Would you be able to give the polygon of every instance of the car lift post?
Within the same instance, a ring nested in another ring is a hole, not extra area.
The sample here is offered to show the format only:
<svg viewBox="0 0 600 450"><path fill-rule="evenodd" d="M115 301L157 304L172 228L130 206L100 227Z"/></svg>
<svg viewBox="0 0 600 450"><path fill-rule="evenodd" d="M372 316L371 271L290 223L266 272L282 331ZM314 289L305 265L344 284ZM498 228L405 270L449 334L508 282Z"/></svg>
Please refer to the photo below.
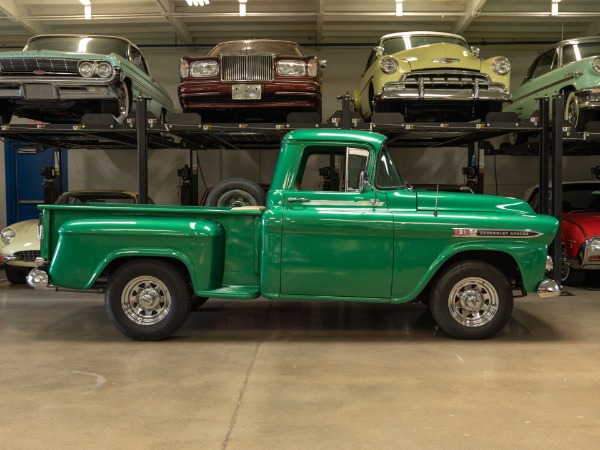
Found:
<svg viewBox="0 0 600 450"><path fill-rule="evenodd" d="M553 97L553 114L552 121L553 125L552 166L552 197L551 214L558 219L558 229L555 240L551 246L550 253L553 258L554 263L553 274L554 278L560 280L562 268L562 192L563 151L564 97L560 94Z"/></svg>
<svg viewBox="0 0 600 450"><path fill-rule="evenodd" d="M137 145L138 171L138 188L139 202L146 205L148 202L148 164L147 160L148 156L148 146L146 129L147 113L147 99L139 95L136 100L136 123Z"/></svg>

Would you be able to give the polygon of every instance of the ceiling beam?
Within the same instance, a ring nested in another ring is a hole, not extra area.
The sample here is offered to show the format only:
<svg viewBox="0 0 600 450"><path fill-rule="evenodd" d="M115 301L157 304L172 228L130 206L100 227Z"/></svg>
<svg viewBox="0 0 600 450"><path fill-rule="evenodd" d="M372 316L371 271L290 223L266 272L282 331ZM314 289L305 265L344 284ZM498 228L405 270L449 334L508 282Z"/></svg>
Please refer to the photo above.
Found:
<svg viewBox="0 0 600 450"><path fill-rule="evenodd" d="M23 17L27 17L27 12L24 7L20 5L14 0L0 0L0 9L7 17L9 19L25 28L30 34L45 34L51 32L40 23L33 22Z"/></svg>
<svg viewBox="0 0 600 450"><path fill-rule="evenodd" d="M175 6L171 0L155 0L156 3L163 12L166 18L175 31L176 33L183 42L188 44L193 43L193 38L185 23L181 18L177 17L173 17L172 14L175 13Z"/></svg>
<svg viewBox="0 0 600 450"><path fill-rule="evenodd" d="M316 24L316 44L320 44L322 42L323 34L323 24L324 20L323 15L324 11L323 4L323 0L318 0L317 5L317 12L318 12Z"/></svg>
<svg viewBox="0 0 600 450"><path fill-rule="evenodd" d="M479 15L487 0L467 0L465 7L465 14L458 18L456 23L453 28L453 33L462 35L468 27L476 16Z"/></svg>

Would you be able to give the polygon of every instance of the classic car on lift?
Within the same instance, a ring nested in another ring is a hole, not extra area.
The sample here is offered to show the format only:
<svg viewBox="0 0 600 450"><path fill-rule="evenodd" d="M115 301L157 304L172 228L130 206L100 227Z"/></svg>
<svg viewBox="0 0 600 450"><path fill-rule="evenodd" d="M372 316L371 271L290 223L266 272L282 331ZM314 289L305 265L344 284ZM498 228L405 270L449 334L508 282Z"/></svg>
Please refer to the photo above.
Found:
<svg viewBox="0 0 600 450"><path fill-rule="evenodd" d="M5 262L5 273L8 280L11 284L24 284L27 273L35 266L35 258L40 257L40 243L37 232L38 219L31 219L15 223L3 229L0 233L0 260ZM84 190L82 191L70 191L63 194L56 200L55 204L67 205L93 202L129 204L135 204L139 203L138 193L118 190ZM151 199L149 203L155 203Z"/></svg>
<svg viewBox="0 0 600 450"><path fill-rule="evenodd" d="M419 31L389 34L382 37L371 52L359 85L353 92L354 107L367 121L374 112L401 112L406 121L460 121L485 120L487 113L500 111L503 103L509 101L510 63L508 59L501 56L480 60L478 49L471 48L461 36L447 33Z"/></svg>
<svg viewBox="0 0 600 450"><path fill-rule="evenodd" d="M593 270L600 270L600 181L580 181L576 182L565 182L562 186L562 259L561 282L568 285L577 285L582 283L587 272ZM539 211L540 202L539 189L536 185L527 192L525 198L535 211Z"/></svg>
<svg viewBox="0 0 600 450"><path fill-rule="evenodd" d="M320 122L322 107L322 69L327 64L315 56L309 55L295 42L275 40L258 39L225 42L218 44L204 57L184 56L180 62L180 83L178 89L179 101L184 112L199 113L205 122L227 122L238 121L249 122L286 121L288 113L297 112L315 112L315 120Z"/></svg>
<svg viewBox="0 0 600 450"><path fill-rule="evenodd" d="M513 103L505 107L505 111L514 112L518 114L520 121L525 121L539 108L538 97L551 97L561 92L565 98L564 119L574 128L579 131L584 130L586 125L589 121L598 119L598 110L600 106L600 37L588 37L561 41L542 52L533 62L527 71L523 84L513 92ZM520 135L522 142L527 135Z"/></svg>
<svg viewBox="0 0 600 450"><path fill-rule="evenodd" d="M162 119L167 111L174 107L168 92L151 77L148 66L139 48L125 38L110 36L57 34L31 37L22 51L0 52L0 114L2 123L9 123L13 115L51 123L77 123L85 113L108 113L123 120L132 109L132 98L139 96L149 97L148 111Z"/></svg>

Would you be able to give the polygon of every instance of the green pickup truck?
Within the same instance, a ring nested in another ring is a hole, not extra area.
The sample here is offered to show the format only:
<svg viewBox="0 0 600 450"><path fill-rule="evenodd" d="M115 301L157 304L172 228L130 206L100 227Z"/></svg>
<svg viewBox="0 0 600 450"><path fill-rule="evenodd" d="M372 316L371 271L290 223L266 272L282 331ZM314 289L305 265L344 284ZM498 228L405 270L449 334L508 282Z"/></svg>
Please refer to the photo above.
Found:
<svg viewBox="0 0 600 450"><path fill-rule="evenodd" d="M557 231L558 222L554 217L536 214L526 202L512 198L453 192L417 191L403 180L385 146L386 137L373 132L316 129L291 131L282 141L280 154L265 205L227 208L105 204L43 205L40 223L41 255L27 280L32 288L52 286L80 290L104 288L106 312L118 330L136 340L163 340L178 330L188 316L194 302L220 297L244 300L253 298L386 303L422 302L428 306L438 326L450 336L463 339L485 339L499 332L511 317L514 296L536 291L543 298L559 296L561 285L544 275L551 263L546 252Z"/></svg>

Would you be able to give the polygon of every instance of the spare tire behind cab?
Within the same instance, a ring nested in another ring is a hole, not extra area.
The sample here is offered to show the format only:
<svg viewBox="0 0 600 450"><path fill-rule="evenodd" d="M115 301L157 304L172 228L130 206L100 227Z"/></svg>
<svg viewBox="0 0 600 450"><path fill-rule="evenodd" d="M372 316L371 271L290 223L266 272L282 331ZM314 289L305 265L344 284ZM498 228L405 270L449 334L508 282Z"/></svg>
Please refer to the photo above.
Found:
<svg viewBox="0 0 600 450"><path fill-rule="evenodd" d="M205 205L208 206L228 207L251 206L264 206L266 202L266 194L263 188L255 182L241 178L230 178L220 182L213 187L206 198Z"/></svg>

